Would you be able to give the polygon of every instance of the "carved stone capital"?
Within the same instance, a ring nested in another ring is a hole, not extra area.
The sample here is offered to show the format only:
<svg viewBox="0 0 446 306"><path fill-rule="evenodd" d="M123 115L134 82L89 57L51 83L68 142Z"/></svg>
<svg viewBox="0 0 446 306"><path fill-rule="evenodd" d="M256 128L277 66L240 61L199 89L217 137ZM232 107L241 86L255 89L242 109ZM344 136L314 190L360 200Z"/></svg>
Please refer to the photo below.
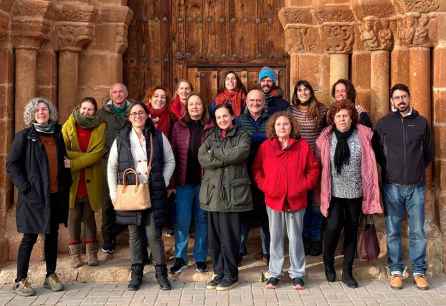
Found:
<svg viewBox="0 0 446 306"><path fill-rule="evenodd" d="M430 18L428 15L416 13L409 13L404 16L398 20L398 41L401 46L408 47L417 46L428 47L432 44L430 39L429 28Z"/></svg>
<svg viewBox="0 0 446 306"><path fill-rule="evenodd" d="M440 1L442 0L395 0L396 4L399 5L404 12L410 12L427 13L432 12L436 10L440 7Z"/></svg>
<svg viewBox="0 0 446 306"><path fill-rule="evenodd" d="M304 9L291 7L287 7L285 8L281 8L278 14L280 22L284 28L289 24L311 24L313 23L312 19L312 14L310 10L308 9Z"/></svg>
<svg viewBox="0 0 446 306"><path fill-rule="evenodd" d="M354 22L355 20L352 10L348 7L326 7L322 9L318 9L314 14L316 18L320 24L328 22Z"/></svg>
<svg viewBox="0 0 446 306"><path fill-rule="evenodd" d="M366 17L364 21L359 27L360 31L360 38L363 43L365 48L370 51L381 50L390 50L393 45L393 34L391 29L389 20L383 19L378 20L378 19L370 17Z"/></svg>
<svg viewBox="0 0 446 306"><path fill-rule="evenodd" d="M354 32L353 25L347 24L323 24L321 28L321 39L325 45L325 51L329 53L349 53L352 51L354 39Z"/></svg>
<svg viewBox="0 0 446 306"><path fill-rule="evenodd" d="M55 26L55 31L58 45L60 50L69 50L78 52L89 43L92 39L94 31L93 25L88 23L59 22Z"/></svg>
<svg viewBox="0 0 446 306"><path fill-rule="evenodd" d="M12 9L12 13L11 15L15 17L13 18L26 16L30 17L33 16L43 18L47 16L50 11L50 1L36 0L16 0L13 5Z"/></svg>
<svg viewBox="0 0 446 306"><path fill-rule="evenodd" d="M312 52L316 52L319 48L319 36L317 28L300 26L295 26L289 25L285 30L285 50L290 54L297 53Z"/></svg>
<svg viewBox="0 0 446 306"><path fill-rule="evenodd" d="M82 3L76 2L77 3L68 2L64 2L56 5L56 20L60 21L69 22L69 21L83 23L93 22L96 17L96 11L95 7L86 3Z"/></svg>
<svg viewBox="0 0 446 306"><path fill-rule="evenodd" d="M44 20L27 20L26 18L18 20L14 17L12 25L13 32L12 33L12 39L14 47L18 48L29 49L39 49L43 41L48 40L48 34L50 31L50 24Z"/></svg>

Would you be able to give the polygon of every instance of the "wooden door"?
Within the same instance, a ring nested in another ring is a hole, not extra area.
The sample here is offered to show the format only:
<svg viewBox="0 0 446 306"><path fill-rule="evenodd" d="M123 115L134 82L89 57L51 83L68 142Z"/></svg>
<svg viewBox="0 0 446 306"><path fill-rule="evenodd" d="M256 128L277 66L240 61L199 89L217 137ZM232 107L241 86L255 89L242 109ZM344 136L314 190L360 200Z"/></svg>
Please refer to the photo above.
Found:
<svg viewBox="0 0 446 306"><path fill-rule="evenodd" d="M129 29L129 49L126 54L125 67L125 75L131 97L139 99L143 97L146 87L162 84L172 90L177 79L187 78L207 102L217 94L219 80L225 71L233 70L238 73L248 89L256 85L258 71L267 64L278 72L280 84L288 95L289 62L288 56L284 49L284 33L278 18L278 11L283 5L284 0L164 0L150 1L139 0L128 2L135 14Z"/></svg>

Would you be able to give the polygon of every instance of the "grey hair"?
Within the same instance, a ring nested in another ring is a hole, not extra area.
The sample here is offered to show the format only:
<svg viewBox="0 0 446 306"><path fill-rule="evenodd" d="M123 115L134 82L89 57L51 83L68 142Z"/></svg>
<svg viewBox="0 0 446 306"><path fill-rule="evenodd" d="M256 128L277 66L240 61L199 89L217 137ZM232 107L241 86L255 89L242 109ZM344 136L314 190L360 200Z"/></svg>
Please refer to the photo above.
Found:
<svg viewBox="0 0 446 306"><path fill-rule="evenodd" d="M30 127L35 120L35 114L37 106L39 103L43 103L47 105L49 110L49 121L56 122L57 122L58 118L58 113L56 107L48 100L42 97L35 97L29 100L24 109L24 116L23 114L24 123L26 127Z"/></svg>

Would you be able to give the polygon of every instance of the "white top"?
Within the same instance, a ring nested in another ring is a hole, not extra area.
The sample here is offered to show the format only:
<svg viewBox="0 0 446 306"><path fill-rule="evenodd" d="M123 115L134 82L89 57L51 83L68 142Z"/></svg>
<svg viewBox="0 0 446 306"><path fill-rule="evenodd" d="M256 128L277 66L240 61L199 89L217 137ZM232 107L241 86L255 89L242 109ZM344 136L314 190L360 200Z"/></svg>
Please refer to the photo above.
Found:
<svg viewBox="0 0 446 306"><path fill-rule="evenodd" d="M148 159L146 147L146 142L145 137L141 142L139 139L134 129L132 129L130 133L130 138L131 152L135 163L134 167L138 174L138 178L141 183L148 183L148 170L147 172ZM110 150L107 166L107 178L110 195L112 202L116 201L117 184L118 158L117 143L115 138ZM175 158L170 144L167 138L164 134L162 134L163 144L163 153L164 161L163 176L165 181L165 185L168 186L170 180L175 168Z"/></svg>

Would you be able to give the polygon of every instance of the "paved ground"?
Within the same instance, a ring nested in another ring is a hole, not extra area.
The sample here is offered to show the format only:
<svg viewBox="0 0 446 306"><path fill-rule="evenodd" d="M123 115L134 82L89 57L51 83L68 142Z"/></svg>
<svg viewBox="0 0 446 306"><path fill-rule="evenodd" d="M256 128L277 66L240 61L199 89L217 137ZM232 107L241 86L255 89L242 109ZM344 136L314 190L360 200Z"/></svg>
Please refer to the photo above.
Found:
<svg viewBox="0 0 446 306"><path fill-rule="evenodd" d="M289 283L282 283L277 290L264 289L264 284L259 282L249 283L241 283L238 287L226 292L220 292L205 289L205 283L201 282L189 283L174 282L174 291L160 291L153 280L145 283L138 292L128 292L125 284L97 284L71 283L66 285L66 291L57 293L35 286L38 294L34 297L25 298L17 296L11 290L9 285L1 285L0 290L0 305L144 305L168 306L187 305L237 306L310 305L335 305L339 306L350 305L424 305L446 305L446 276L431 280L432 289L425 291L417 290L409 279L405 281L405 288L401 290L391 290L385 281L375 280L361 283L361 287L357 289L350 289L343 286L341 282L332 283L330 284L324 281L309 281L306 285L306 289L302 291L293 290Z"/></svg>

